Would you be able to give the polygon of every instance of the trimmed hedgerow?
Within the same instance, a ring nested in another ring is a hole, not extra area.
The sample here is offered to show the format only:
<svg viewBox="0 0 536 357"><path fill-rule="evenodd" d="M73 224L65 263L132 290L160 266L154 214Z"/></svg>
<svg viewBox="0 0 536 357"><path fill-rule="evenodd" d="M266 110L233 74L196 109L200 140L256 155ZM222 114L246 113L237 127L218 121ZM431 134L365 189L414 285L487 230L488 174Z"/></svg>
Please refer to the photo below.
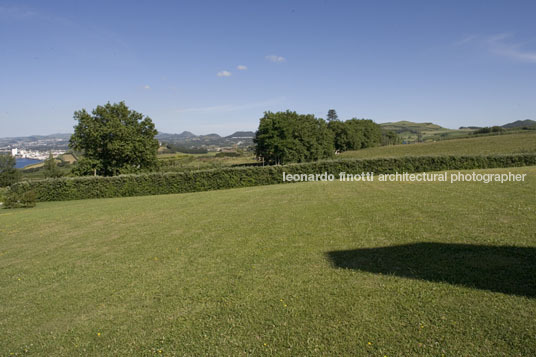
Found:
<svg viewBox="0 0 536 357"><path fill-rule="evenodd" d="M19 194L29 191L35 191L38 201L54 201L86 199L181 193L273 184L283 183L282 174L314 174L327 172L337 177L341 171L350 174L369 172L380 174L400 172L415 172L528 166L536 165L536 154L520 154L518 155L483 156L443 156L388 158L359 160L351 159L326 161L278 166L265 166L243 167L183 172L154 173L135 175L123 175L111 177L84 177L51 179L28 182L22 182L12 185L10 190Z"/></svg>

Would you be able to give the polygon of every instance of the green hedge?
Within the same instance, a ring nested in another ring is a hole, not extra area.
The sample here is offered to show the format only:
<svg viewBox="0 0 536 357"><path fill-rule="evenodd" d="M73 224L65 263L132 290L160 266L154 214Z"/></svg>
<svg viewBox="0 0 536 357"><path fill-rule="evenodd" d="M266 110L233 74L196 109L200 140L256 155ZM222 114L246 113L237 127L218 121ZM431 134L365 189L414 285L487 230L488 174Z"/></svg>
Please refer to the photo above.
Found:
<svg viewBox="0 0 536 357"><path fill-rule="evenodd" d="M124 175L112 177L84 177L51 179L29 182L21 182L11 186L11 190L20 194L31 190L35 192L39 201L57 201L96 198L167 194L193 192L241 187L282 183L282 173L293 174L313 174L326 172L337 177L340 172L355 174L372 171L376 174L402 172L413 172L512 167L536 165L536 154L520 154L518 155L486 156L444 156L388 158L360 160L353 159L335 160L280 166L268 166L244 167L182 172L155 173L136 175Z"/></svg>

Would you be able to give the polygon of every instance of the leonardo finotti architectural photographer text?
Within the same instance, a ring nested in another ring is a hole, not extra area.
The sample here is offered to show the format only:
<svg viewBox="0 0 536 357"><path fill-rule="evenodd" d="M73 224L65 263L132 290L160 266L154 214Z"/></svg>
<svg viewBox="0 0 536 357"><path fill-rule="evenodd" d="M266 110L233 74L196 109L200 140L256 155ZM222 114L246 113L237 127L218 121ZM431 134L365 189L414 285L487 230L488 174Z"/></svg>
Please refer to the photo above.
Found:
<svg viewBox="0 0 536 357"><path fill-rule="evenodd" d="M527 174L515 174L510 172L498 174L484 173L443 172L439 173L406 173L408 172L389 174L381 174L375 175L374 172L363 172L360 174L351 174L344 172L340 172L338 176L326 172L315 174L288 174L283 171L283 182L290 182L325 181L360 182L358 181L371 182L375 181L386 182L448 182L452 183L459 182L480 182L484 183L497 182L501 183L510 182L524 182Z"/></svg>

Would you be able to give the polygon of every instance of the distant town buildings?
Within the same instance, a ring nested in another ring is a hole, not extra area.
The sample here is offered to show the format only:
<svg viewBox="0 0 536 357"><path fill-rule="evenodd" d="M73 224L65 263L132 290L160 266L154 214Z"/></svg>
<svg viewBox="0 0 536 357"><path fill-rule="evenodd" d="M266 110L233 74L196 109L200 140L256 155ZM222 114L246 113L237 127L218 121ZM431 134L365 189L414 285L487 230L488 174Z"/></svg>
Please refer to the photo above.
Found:
<svg viewBox="0 0 536 357"><path fill-rule="evenodd" d="M20 149L16 148L12 148L11 151L11 155L18 158L26 158L31 159L44 160L48 158L50 154L50 153L55 157L56 157L65 153L65 150L51 150L47 151L31 150Z"/></svg>

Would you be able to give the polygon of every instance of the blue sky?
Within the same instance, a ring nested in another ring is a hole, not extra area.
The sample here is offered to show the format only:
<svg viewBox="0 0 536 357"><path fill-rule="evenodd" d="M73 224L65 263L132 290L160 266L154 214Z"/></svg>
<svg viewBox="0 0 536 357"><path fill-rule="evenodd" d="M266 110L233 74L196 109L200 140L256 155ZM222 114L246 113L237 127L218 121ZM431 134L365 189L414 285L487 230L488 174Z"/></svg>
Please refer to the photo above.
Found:
<svg viewBox="0 0 536 357"><path fill-rule="evenodd" d="M130 107L151 117L160 131L229 134L237 130L255 130L264 111L294 110L323 117L330 108L336 109L340 118L365 117L380 122L405 120L436 123L451 128L467 125L494 125L527 118L536 119L536 1L149 1L51 1L0 1L0 137L73 131L73 111L83 108L90 110L97 105L124 100Z"/></svg>

